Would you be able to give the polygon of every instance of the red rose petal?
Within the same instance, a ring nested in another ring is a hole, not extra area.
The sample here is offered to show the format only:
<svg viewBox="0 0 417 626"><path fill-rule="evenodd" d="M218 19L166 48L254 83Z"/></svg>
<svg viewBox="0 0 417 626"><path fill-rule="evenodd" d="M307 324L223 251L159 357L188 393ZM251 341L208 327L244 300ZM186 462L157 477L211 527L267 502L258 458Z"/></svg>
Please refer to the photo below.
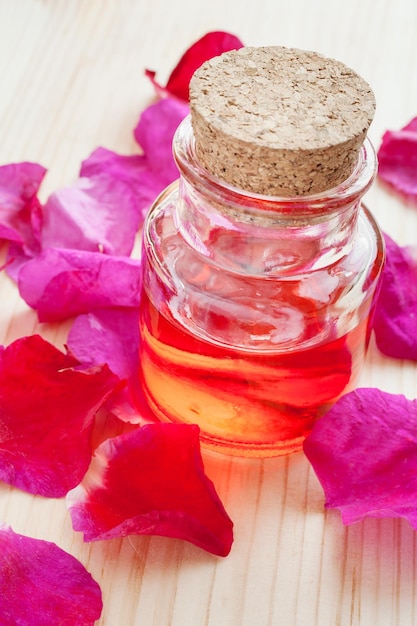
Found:
<svg viewBox="0 0 417 626"><path fill-rule="evenodd" d="M50 196L43 209L44 222L41 237L42 247L68 248L103 252L116 255L129 255L132 250L139 225L142 220L133 191L124 181L101 173L87 178L82 176L74 185L61 189Z"/></svg>
<svg viewBox="0 0 417 626"><path fill-rule="evenodd" d="M25 626L38 624L44 626L92 626L100 617L103 605L100 587L93 579L80 562L53 543L14 533L10 528L0 527L0 623L4 626Z"/></svg>
<svg viewBox="0 0 417 626"><path fill-rule="evenodd" d="M25 162L23 163L11 164L0 167L0 239L18 242L28 248L34 248L39 226L39 216L40 204L36 195L46 172L42 166L34 163Z"/></svg>
<svg viewBox="0 0 417 626"><path fill-rule="evenodd" d="M398 131L388 131L384 134L381 145L378 151L378 156L379 166L378 173L379 177L390 185L399 192L412 200L417 200L417 117L409 122L405 127Z"/></svg>
<svg viewBox="0 0 417 626"><path fill-rule="evenodd" d="M169 95L174 96L184 101L188 101L189 97L189 83L194 72L206 61L225 52L243 47L243 44L239 38L229 33L221 31L214 31L206 34L192 45L184 54L172 72L165 87L162 87L155 79L156 73L146 69L146 74L150 79L154 86L158 95L163 96Z"/></svg>
<svg viewBox="0 0 417 626"><path fill-rule="evenodd" d="M326 506L341 509L342 519L345 524L350 524L367 517L405 517L413 528L417 528L417 400L410 401L401 395L392 395L376 389L364 388L352 392L339 399L329 412L316 423L304 444L304 450L325 492Z"/></svg>
<svg viewBox="0 0 417 626"><path fill-rule="evenodd" d="M95 413L120 381L106 367L84 372L74 370L75 358L61 352L39 336L35 335L17 340L0 351L0 479L27 492L52 497L62 497L70 489L79 483L87 469L91 458L91 448L90 439Z"/></svg>
<svg viewBox="0 0 417 626"><path fill-rule="evenodd" d="M37 310L40 321L57 321L96 309L116 306L137 307L140 299L141 274L139 261L120 256L110 256L94 252L49 248L23 266L18 277L18 286L21 295L28 305Z"/></svg>
<svg viewBox="0 0 417 626"><path fill-rule="evenodd" d="M384 234L387 252L386 262L382 277L380 294L376 306L373 326L377 345L380 351L389 356L401 359L417 360L417 262L412 256L409 249L399 246L388 236Z"/></svg>
<svg viewBox="0 0 417 626"><path fill-rule="evenodd" d="M193 425L158 423L147 425L113 439L107 440L96 449L91 466L81 485L69 493L67 499L74 529L83 532L85 541L100 540L134 534L159 535L184 539L212 553L223 556L229 553L233 539L232 523L220 501L212 483L205 475L199 447L199 428Z"/></svg>

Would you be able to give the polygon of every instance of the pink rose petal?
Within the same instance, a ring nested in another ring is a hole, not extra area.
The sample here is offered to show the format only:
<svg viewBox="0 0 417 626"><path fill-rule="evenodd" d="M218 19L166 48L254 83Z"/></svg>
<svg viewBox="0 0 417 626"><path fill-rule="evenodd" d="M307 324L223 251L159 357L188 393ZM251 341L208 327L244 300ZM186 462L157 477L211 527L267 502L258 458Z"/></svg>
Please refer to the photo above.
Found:
<svg viewBox="0 0 417 626"><path fill-rule="evenodd" d="M80 562L53 543L15 533L9 528L0 526L0 623L4 626L92 626L100 617L102 610L102 596L100 588Z"/></svg>
<svg viewBox="0 0 417 626"><path fill-rule="evenodd" d="M112 396L106 406L110 411L124 421L131 423L140 423L154 419L144 397L139 378L139 309L116 308L102 309L80 316L75 319L68 336L67 344L70 351L84 366L107 364L111 370L122 379L127 379L127 386Z"/></svg>
<svg viewBox="0 0 417 626"><path fill-rule="evenodd" d="M411 120L405 127L398 131L388 131L384 134L381 145L378 151L379 168L378 173L379 177L390 185L396 190L404 195L413 201L417 200L417 117Z"/></svg>
<svg viewBox="0 0 417 626"><path fill-rule="evenodd" d="M47 170L40 165L34 163L22 162L24 163L11 164L0 167L0 238L20 243L31 250L36 247L36 241L38 233L40 204L36 194Z"/></svg>
<svg viewBox="0 0 417 626"><path fill-rule="evenodd" d="M388 236L384 234L387 252L385 268L383 272L380 293L376 306L373 326L377 345L381 352L391 357L402 359L417 360L417 262L408 248L400 247Z"/></svg>
<svg viewBox="0 0 417 626"><path fill-rule="evenodd" d="M212 483L205 475L199 447L199 430L196 425L157 423L148 425L106 441L97 448L90 468L81 485L70 492L67 497L74 529L83 532L85 541L100 540L134 534L159 535L184 539L212 553L223 556L229 553L233 540L232 523L219 499Z"/></svg>
<svg viewBox="0 0 417 626"><path fill-rule="evenodd" d="M92 366L106 363L113 372L122 379L128 378L138 371L139 335L139 309L133 309L116 307L109 309L103 309L80 316L75 319L68 336L67 343L70 352L82 363L86 366Z"/></svg>
<svg viewBox="0 0 417 626"><path fill-rule="evenodd" d="M88 371L75 371L75 358L61 352L37 335L17 340L0 351L0 479L27 492L49 497L62 497L70 489L79 483L87 469L91 458L91 434L95 413L120 382L106 367Z"/></svg>
<svg viewBox="0 0 417 626"><path fill-rule="evenodd" d="M135 139L142 148L146 157L149 170L159 176L166 186L179 176L178 170L174 161L172 151L172 141L176 130L181 122L189 113L189 106L172 98L167 98L156 103L144 110L134 131Z"/></svg>
<svg viewBox="0 0 417 626"><path fill-rule="evenodd" d="M140 262L123 256L111 256L93 252L49 248L22 267L18 277L18 285L21 296L29 306L37 310L40 321L57 321L96 309L116 306L137 307L139 303L141 279Z"/></svg>
<svg viewBox="0 0 417 626"><path fill-rule="evenodd" d="M142 220L134 194L130 186L121 180L105 174L99 174L88 177L81 177L74 185L58 190L50 196L43 209L44 223L41 236L42 247L68 248L101 252L116 255L130 255L134 244L137 231Z"/></svg>
<svg viewBox="0 0 417 626"><path fill-rule="evenodd" d="M172 72L165 87L161 86L155 79L156 73L150 70L146 70L146 74L150 79L154 86L158 95L162 97L169 95L174 96L182 100L187 102L189 98L189 83L194 72L206 61L225 52L243 47L243 44L239 38L229 33L221 31L214 31L206 34L192 45L183 55L177 65Z"/></svg>
<svg viewBox="0 0 417 626"><path fill-rule="evenodd" d="M98 147L82 164L80 174L85 177L99 176L105 174L112 178L123 182L129 185L135 199L135 203L140 215L140 222L142 222L149 208L149 207L166 184L165 179L151 172L144 155L121 155L102 147Z"/></svg>
<svg viewBox="0 0 417 626"><path fill-rule="evenodd" d="M83 162L80 175L89 177L105 174L111 178L128 184L135 198L136 205L141 212L143 217L157 196L170 184L178 178L179 174L173 158L172 149L172 142L174 134L179 124L189 112L188 106L171 98L152 104L144 110L134 131L135 138L143 150L144 154L131 156L119 155L104 148L98 148Z"/></svg>
<svg viewBox="0 0 417 626"><path fill-rule="evenodd" d="M311 463L325 493L327 507L340 509L344 524L350 524L367 517L405 517L413 528L417 528L417 400L410 401L401 395L393 395L373 388L363 388L352 392L339 399L329 412L316 423L304 444L304 452Z"/></svg>

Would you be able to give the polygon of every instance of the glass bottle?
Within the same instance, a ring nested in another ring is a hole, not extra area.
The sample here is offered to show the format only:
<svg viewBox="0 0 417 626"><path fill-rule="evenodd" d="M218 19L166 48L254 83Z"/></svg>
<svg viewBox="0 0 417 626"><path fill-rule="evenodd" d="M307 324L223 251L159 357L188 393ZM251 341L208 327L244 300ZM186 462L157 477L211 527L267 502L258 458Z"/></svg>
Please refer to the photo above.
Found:
<svg viewBox="0 0 417 626"><path fill-rule="evenodd" d="M256 457L282 455L299 449L315 421L342 395L354 387L369 341L373 307L384 259L383 239L376 222L361 201L376 173L376 156L368 139L364 141L353 173L339 186L314 195L287 197L264 196L236 189L214 177L199 163L189 117L180 126L174 139L174 154L181 177L157 199L146 220L143 237L143 288L140 325L141 343L141 377L149 405L157 417L164 421L197 423L200 427L202 443L213 449L235 455Z"/></svg>

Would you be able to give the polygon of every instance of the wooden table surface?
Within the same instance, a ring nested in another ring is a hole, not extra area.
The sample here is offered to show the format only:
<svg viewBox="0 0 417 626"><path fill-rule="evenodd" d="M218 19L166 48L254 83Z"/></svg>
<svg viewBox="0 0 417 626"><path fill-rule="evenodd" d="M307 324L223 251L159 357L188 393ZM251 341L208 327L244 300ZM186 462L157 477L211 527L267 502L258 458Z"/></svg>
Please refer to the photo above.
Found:
<svg viewBox="0 0 417 626"><path fill-rule="evenodd" d="M218 29L234 32L248 45L277 44L315 50L349 64L371 83L377 97L377 113L369 135L377 147L386 128L399 128L417 114L417 2L413 0L255 0L17 0L0 0L0 164L26 160L41 162L49 171L40 195L43 201L51 191L76 179L80 163L98 144L123 153L138 151L131 134L140 113L153 99L153 89L143 73L145 67L155 69L163 82L183 51L204 33ZM31 496L2 484L0 488L0 520L20 533L52 541L79 559L101 585L104 601L101 626L408 626L417 623L417 536L405 520L373 519L344 528L337 510L324 511L322 490L302 453L285 458L261 461L248 461L226 458L206 458L206 468L235 524L235 543L228 558L216 558L185 542L157 537L137 537L85 544L80 533L73 532L64 501ZM18 337L38 332L62 348L69 326L39 324L36 315L23 302L5 273L0 275L0 342L6 345ZM384 230L402 244L417 243L417 211L376 182L366 200ZM417 366L383 357L372 344L360 384L417 397Z"/></svg>

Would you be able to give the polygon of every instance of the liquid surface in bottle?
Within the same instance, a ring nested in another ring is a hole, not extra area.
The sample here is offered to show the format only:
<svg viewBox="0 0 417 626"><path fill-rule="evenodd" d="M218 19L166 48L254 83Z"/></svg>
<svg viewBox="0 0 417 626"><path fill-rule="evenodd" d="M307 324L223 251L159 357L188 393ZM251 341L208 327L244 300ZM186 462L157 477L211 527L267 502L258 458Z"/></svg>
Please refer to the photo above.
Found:
<svg viewBox="0 0 417 626"><path fill-rule="evenodd" d="M215 449L219 447L231 454L247 456L269 456L291 452L300 448L313 423L342 393L347 391L355 384L358 370L365 356L367 331L367 316L343 336L322 342L310 348L283 352L257 352L223 345L198 337L181 325L172 316L169 309L157 310L144 289L141 307L141 374L144 389L153 412L162 420L195 423L200 426L202 442Z"/></svg>

